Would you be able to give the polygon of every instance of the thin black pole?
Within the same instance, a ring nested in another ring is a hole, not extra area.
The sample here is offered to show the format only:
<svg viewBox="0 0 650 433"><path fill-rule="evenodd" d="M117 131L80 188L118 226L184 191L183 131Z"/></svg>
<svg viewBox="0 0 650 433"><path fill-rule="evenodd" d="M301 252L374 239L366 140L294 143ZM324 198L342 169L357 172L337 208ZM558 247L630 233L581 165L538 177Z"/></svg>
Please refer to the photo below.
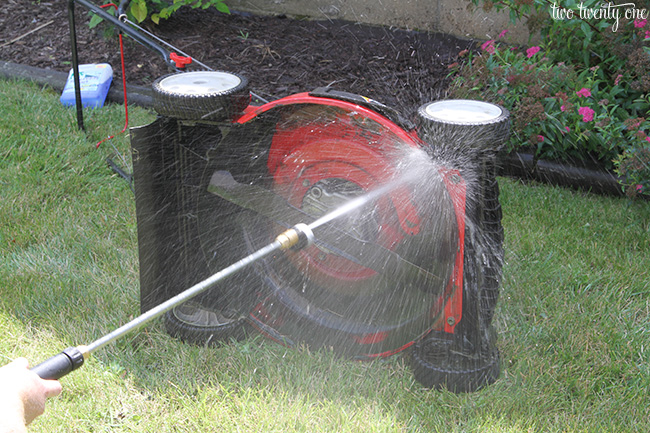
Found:
<svg viewBox="0 0 650 433"><path fill-rule="evenodd" d="M74 13L75 9L74 0L69 0L68 3L69 23L72 58L73 74L75 89L75 100L78 126L81 130L85 130L83 119L83 109L81 95L81 90L77 49L77 43L75 21Z"/></svg>

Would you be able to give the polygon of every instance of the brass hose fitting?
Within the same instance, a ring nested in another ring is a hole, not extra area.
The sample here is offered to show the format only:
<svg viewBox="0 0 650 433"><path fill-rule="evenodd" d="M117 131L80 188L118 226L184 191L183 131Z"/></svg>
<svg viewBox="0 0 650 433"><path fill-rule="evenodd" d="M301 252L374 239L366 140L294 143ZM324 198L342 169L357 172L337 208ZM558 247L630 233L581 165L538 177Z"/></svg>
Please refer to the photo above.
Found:
<svg viewBox="0 0 650 433"><path fill-rule="evenodd" d="M300 223L287 230L276 237L276 242L280 242L282 250L286 250L291 248L300 249L312 244L314 240L314 234L307 224Z"/></svg>

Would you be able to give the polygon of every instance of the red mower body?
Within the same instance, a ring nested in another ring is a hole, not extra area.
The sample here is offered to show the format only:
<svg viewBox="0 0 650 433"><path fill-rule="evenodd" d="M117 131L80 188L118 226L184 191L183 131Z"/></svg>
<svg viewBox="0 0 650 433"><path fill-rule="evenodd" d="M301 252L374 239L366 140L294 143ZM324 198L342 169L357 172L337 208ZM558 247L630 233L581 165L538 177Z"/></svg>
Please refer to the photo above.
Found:
<svg viewBox="0 0 650 433"><path fill-rule="evenodd" d="M257 262L252 271L218 287L166 316L169 333L189 341L204 342L243 338L254 329L285 345L307 344L314 348L326 347L352 357L369 359L391 355L429 339L443 342L440 347L450 353L451 345L473 341L469 359L480 359L488 325L483 318L481 303L485 268L467 253L479 247L476 233L467 238L468 220L474 231L486 212L468 202L467 195L475 187L455 164L436 160L422 128L374 100L326 88L294 95L256 106L246 104L238 86L234 94L222 97L216 110L211 98L180 96L178 102L162 78L159 82L161 117L153 124L132 130L132 140L141 270L141 302L143 311L273 240L277 234L297 223L309 224L351 201L391 182L396 185L363 206L314 230L316 241L314 245ZM413 168L405 165L403 156L411 152L427 155L427 162L409 183L398 181ZM498 356L491 350L485 374L470 380L474 387L494 379L498 371ZM430 368L421 362L416 368L416 376L429 375ZM440 379L417 378L428 386L439 386Z"/></svg>

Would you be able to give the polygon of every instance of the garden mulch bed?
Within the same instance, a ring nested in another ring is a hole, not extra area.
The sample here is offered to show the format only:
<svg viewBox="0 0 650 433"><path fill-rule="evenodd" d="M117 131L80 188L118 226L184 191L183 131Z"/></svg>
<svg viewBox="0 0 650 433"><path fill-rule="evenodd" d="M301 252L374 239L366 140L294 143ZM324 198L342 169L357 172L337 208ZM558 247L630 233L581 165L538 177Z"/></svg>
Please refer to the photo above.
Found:
<svg viewBox="0 0 650 433"><path fill-rule="evenodd" d="M159 37L214 69L240 73L248 78L254 91L264 97L279 97L332 84L335 88L368 96L411 114L420 104L440 97L448 84L448 65L456 60L458 52L470 46L472 41L465 41L446 35L367 26L349 22L325 20L297 20L282 16L257 16L235 13L229 15L210 10L183 10L157 26L143 24ZM47 69L67 72L72 65L68 23L67 0L42 0L38 1L6 0L0 10L0 60ZM88 26L89 16L84 7L77 5L76 9L79 59L81 63L108 62L114 67L116 80L121 79L119 48L116 35L106 24L91 30ZM128 84L149 85L155 78L171 72L158 54L129 39L125 46L126 74Z"/></svg>

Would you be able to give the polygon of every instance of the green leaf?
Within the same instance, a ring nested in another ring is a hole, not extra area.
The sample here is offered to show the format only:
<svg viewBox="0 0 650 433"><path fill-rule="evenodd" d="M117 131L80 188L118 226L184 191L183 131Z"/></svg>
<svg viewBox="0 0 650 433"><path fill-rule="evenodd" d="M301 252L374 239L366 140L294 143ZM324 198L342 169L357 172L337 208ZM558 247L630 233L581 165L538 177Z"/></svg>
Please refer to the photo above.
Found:
<svg viewBox="0 0 650 433"><path fill-rule="evenodd" d="M100 16L96 14L92 14L92 16L89 23L89 28L92 29L94 28L102 22L103 20Z"/></svg>
<svg viewBox="0 0 650 433"><path fill-rule="evenodd" d="M146 4L143 2L134 2L132 3L131 4L131 12L136 20L140 22L144 21L147 17L147 13L148 13Z"/></svg>
<svg viewBox="0 0 650 433"><path fill-rule="evenodd" d="M154 23L158 25L160 20L160 17L158 13L155 13L151 15L151 19Z"/></svg>
<svg viewBox="0 0 650 433"><path fill-rule="evenodd" d="M509 17L512 24L516 24L518 17L516 10L512 9L510 9Z"/></svg>
<svg viewBox="0 0 650 433"><path fill-rule="evenodd" d="M589 27L588 23L583 21L580 26L583 33L584 33L585 38L589 43L591 40L593 32L591 28Z"/></svg>
<svg viewBox="0 0 650 433"><path fill-rule="evenodd" d="M228 6L223 2L218 2L215 6L218 11L226 14L230 14L230 11Z"/></svg>

